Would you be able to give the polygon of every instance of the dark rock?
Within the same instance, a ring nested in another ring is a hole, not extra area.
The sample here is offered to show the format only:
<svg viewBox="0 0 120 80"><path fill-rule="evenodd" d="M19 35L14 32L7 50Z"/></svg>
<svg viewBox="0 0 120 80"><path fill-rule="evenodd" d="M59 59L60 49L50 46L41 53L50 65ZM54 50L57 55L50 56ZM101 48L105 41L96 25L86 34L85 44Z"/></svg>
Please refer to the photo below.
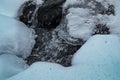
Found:
<svg viewBox="0 0 120 80"><path fill-rule="evenodd" d="M44 28L48 29L55 28L58 26L61 21L62 17L62 8L61 7L57 7L49 9L48 9L41 7L40 7L37 12L36 15L36 19L37 21L35 23L36 26L40 28Z"/></svg>
<svg viewBox="0 0 120 80"><path fill-rule="evenodd" d="M41 6L39 8L35 16L34 25L40 28L53 29L55 28L60 24L62 17L63 14L61 5L66 1L64 0L55 0L57 1L49 0L45 0L44 4Z"/></svg>
<svg viewBox="0 0 120 80"><path fill-rule="evenodd" d="M30 26L32 25L32 17L34 12L36 8L36 3L33 1L27 1L29 2L25 2L21 7L19 11L19 15L18 16L20 21L21 21L27 25Z"/></svg>
<svg viewBox="0 0 120 80"><path fill-rule="evenodd" d="M93 35L98 34L110 34L109 28L104 24L97 24L96 27L93 32Z"/></svg>
<svg viewBox="0 0 120 80"><path fill-rule="evenodd" d="M62 6L61 8L62 4L66 1L64 0L55 0L57 1L49 0L45 0L45 1L42 5L38 6L35 1L30 0L30 1L24 3L20 9L19 12L20 14L18 16L20 21L21 21L30 27L30 26L34 26L36 27L49 29L57 27L61 21L62 17L62 12L63 14L62 10Z"/></svg>

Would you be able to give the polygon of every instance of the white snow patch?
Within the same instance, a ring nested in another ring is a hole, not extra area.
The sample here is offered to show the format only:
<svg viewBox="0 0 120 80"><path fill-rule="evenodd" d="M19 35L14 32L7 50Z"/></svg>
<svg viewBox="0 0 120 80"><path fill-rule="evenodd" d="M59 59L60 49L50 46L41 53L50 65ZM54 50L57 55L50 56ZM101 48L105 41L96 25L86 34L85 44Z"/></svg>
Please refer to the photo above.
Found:
<svg viewBox="0 0 120 80"><path fill-rule="evenodd" d="M18 56L7 54L2 54L4 55L0 55L0 80L4 80L10 77L11 77L16 74L24 70L29 66L25 64L25 61L20 58L16 57Z"/></svg>
<svg viewBox="0 0 120 80"><path fill-rule="evenodd" d="M1 21L0 26L0 54L8 53L9 54L14 54L21 57L25 58L29 56L29 54L30 54L35 42L34 37L35 39L35 37L32 30L28 28L22 23L12 18L1 15L0 16L0 23Z"/></svg>
<svg viewBox="0 0 120 80"><path fill-rule="evenodd" d="M97 35L99 36L95 36L89 39L87 43L78 51L74 57L73 62L73 66L69 67L66 68L61 66L57 64L50 63L46 63L42 62L34 63L31 67L24 71L6 80L62 80L60 79L65 80L120 80L120 59L120 40L117 36L113 35L108 35L110 36L104 35L103 36Z"/></svg>

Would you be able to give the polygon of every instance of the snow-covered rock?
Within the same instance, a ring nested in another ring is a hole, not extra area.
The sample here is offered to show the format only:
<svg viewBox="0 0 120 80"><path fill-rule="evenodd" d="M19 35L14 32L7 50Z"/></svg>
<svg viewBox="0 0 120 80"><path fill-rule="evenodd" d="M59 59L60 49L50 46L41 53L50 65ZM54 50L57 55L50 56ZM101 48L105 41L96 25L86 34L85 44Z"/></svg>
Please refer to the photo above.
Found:
<svg viewBox="0 0 120 80"><path fill-rule="evenodd" d="M22 23L12 18L1 15L0 16L0 23L1 21L0 26L0 54L8 54L6 53L10 54L14 54L21 57L25 58L29 56L29 54L30 54L35 42L34 39L35 38L33 34L33 30L30 29Z"/></svg>
<svg viewBox="0 0 120 80"><path fill-rule="evenodd" d="M114 35L108 35L110 36L105 35L101 36L100 34L89 39L87 43L78 51L74 57L73 62L73 66L69 67L66 68L61 66L57 64L41 62L35 63L29 68L26 70L6 80L49 80L69 80L120 80L120 59L120 38Z"/></svg>
<svg viewBox="0 0 120 80"><path fill-rule="evenodd" d="M0 55L0 80L4 80L20 72L24 70L29 66L25 64L25 61L20 58L16 57L18 56L7 54L2 54L4 55Z"/></svg>

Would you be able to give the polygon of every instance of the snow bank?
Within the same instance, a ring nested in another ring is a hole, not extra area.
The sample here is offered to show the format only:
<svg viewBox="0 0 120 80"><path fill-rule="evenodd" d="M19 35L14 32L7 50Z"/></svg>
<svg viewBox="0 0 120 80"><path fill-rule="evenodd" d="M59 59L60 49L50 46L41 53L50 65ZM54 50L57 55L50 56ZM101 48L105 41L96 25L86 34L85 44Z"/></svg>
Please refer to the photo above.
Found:
<svg viewBox="0 0 120 80"><path fill-rule="evenodd" d="M26 1L29 1L27 0L9 0L11 1L7 0L0 0L0 14L1 14L11 17L16 17L17 15L17 13L21 5Z"/></svg>
<svg viewBox="0 0 120 80"><path fill-rule="evenodd" d="M120 59L120 40L117 36L111 35L107 36L107 35L102 36L98 35L91 38L88 41L76 54L74 57L73 62L73 66L66 68L61 66L57 64L40 62L36 63L34 63L31 67L24 71L19 74L16 75L6 80L62 80L60 79L65 80L120 80Z"/></svg>
<svg viewBox="0 0 120 80"><path fill-rule="evenodd" d="M4 55L0 55L0 80L4 80L20 72L24 70L28 67L22 59L17 57L18 56L7 54L2 54Z"/></svg>
<svg viewBox="0 0 120 80"><path fill-rule="evenodd" d="M1 15L0 16L0 23L1 21L0 26L0 54L6 54L4 53L8 54L6 53L10 54L14 54L21 57L25 58L29 56L29 54L30 54L35 42L34 40L34 36L32 30L28 28L22 23L14 19Z"/></svg>

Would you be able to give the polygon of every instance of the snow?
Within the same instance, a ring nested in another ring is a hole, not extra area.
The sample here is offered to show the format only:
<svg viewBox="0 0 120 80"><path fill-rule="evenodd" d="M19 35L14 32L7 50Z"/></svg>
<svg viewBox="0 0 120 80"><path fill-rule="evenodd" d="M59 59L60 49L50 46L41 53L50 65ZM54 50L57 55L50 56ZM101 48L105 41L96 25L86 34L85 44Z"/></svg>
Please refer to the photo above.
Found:
<svg viewBox="0 0 120 80"><path fill-rule="evenodd" d="M38 5L45 3L44 2L44 0L35 0Z"/></svg>
<svg viewBox="0 0 120 80"><path fill-rule="evenodd" d="M7 54L2 54L4 55L0 55L0 80L4 80L20 72L24 70L29 66L25 64L25 61L20 58L16 57L18 56Z"/></svg>
<svg viewBox="0 0 120 80"><path fill-rule="evenodd" d="M32 65L26 70L6 80L49 80L61 80L62 77L62 80L120 80L120 59L120 38L114 35L96 35L88 40L83 46L75 55L72 62L73 66L69 67L63 67L57 64L50 63L40 62L35 63Z"/></svg>
<svg viewBox="0 0 120 80"><path fill-rule="evenodd" d="M78 4L78 5L85 2L83 1L85 0L66 0L65 4L62 6L65 8L69 7L69 6Z"/></svg>
<svg viewBox="0 0 120 80"><path fill-rule="evenodd" d="M16 17L17 15L17 13L21 5L26 1L29 1L27 0L9 0L11 1L7 0L0 0L0 14L5 15L11 17Z"/></svg>
<svg viewBox="0 0 120 80"><path fill-rule="evenodd" d="M33 30L28 28L26 27L28 26L26 26L22 23L12 18L1 15L0 16L0 23L1 21L0 26L0 54L6 54L4 53L9 54L13 54L18 56L24 58L28 57L33 47L35 42L34 40L35 36L34 37Z"/></svg>
<svg viewBox="0 0 120 80"><path fill-rule="evenodd" d="M90 38L91 37L93 28L94 28L95 23L94 19L95 20L94 18L95 17L89 14L91 12L87 9L81 8L70 8L68 11L69 13L66 17L68 21L67 27L68 27L69 34L73 37L78 38L83 38L81 39L86 40Z"/></svg>
<svg viewBox="0 0 120 80"><path fill-rule="evenodd" d="M119 6L120 2L119 0L117 0L114 2L115 8L115 12L116 10L115 15L116 16L111 16L110 19L109 23L106 24L110 27L110 29L111 33L114 34L118 35L120 38L120 20L119 22L120 16L120 4Z"/></svg>

